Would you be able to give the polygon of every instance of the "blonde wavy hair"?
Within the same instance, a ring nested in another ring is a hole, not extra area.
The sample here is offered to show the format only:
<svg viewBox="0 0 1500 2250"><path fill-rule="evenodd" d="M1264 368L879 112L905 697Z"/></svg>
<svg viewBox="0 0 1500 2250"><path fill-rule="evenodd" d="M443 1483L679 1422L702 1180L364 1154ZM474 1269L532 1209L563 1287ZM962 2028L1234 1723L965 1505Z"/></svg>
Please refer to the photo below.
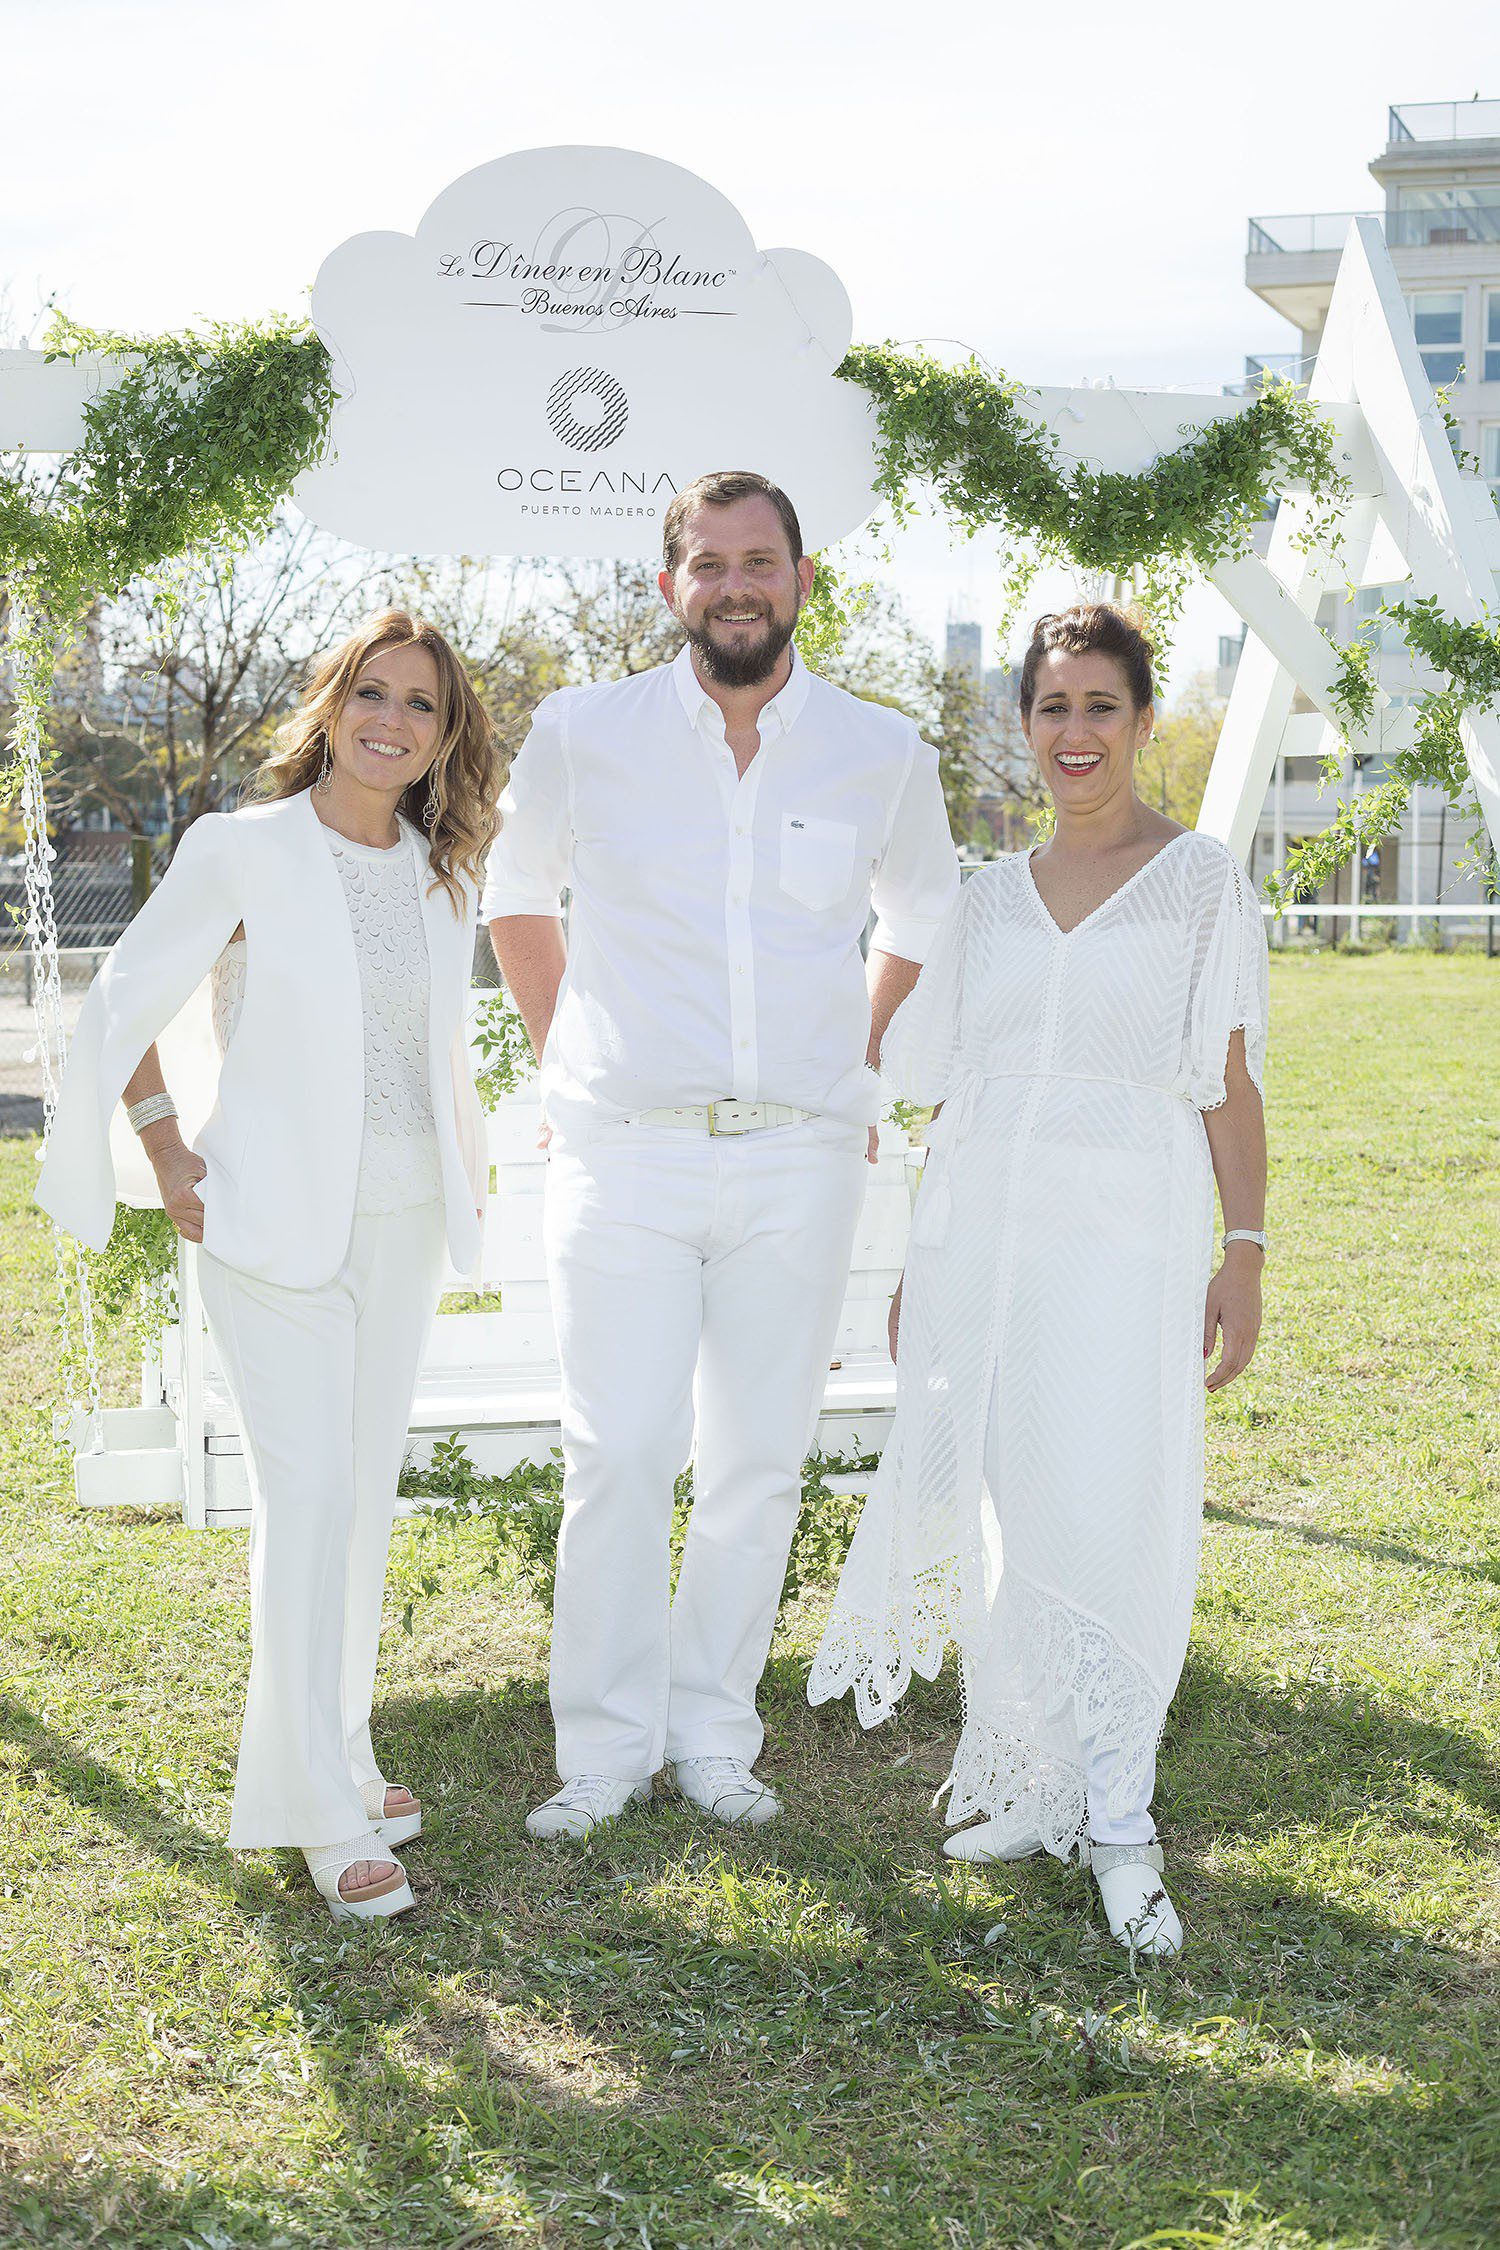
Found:
<svg viewBox="0 0 1500 2250"><path fill-rule="evenodd" d="M463 907L460 876L480 885L483 858L496 831L501 758L489 720L453 647L438 629L412 612L393 608L368 618L347 640L315 662L295 711L276 732L276 747L252 776L244 793L248 801L272 801L306 791L318 780L330 751L333 730L366 665L381 649L420 645L432 654L439 678L439 748L432 766L404 792L397 811L429 835L429 862L435 882L446 890L457 914Z"/></svg>

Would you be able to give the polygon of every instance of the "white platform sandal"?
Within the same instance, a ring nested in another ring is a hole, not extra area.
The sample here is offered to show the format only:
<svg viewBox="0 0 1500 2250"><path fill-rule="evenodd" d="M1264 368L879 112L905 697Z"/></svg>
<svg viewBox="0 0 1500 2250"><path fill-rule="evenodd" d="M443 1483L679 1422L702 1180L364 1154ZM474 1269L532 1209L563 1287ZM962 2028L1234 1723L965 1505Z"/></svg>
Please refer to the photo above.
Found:
<svg viewBox="0 0 1500 2250"><path fill-rule="evenodd" d="M381 1838L372 1831L345 1843L303 1849L303 1857L315 1885L335 1921L385 1919L416 1905L405 1869L391 1860ZM341 1878L360 1861L391 1868L391 1872L366 1885L351 1896L340 1889Z"/></svg>
<svg viewBox="0 0 1500 2250"><path fill-rule="evenodd" d="M1164 1855L1160 1844L1110 1846L1096 1845L1085 1839L1080 1847L1080 1863L1093 1871L1112 1935L1135 1956L1168 1960L1181 1952L1183 1941L1183 1927L1163 1884Z"/></svg>
<svg viewBox="0 0 1500 2250"><path fill-rule="evenodd" d="M408 1803L387 1813L386 1800L391 1786L378 1777L359 1786L362 1802L373 1831L385 1845L398 1848L419 1838L422 1832L422 1807L420 1801L408 1793Z"/></svg>

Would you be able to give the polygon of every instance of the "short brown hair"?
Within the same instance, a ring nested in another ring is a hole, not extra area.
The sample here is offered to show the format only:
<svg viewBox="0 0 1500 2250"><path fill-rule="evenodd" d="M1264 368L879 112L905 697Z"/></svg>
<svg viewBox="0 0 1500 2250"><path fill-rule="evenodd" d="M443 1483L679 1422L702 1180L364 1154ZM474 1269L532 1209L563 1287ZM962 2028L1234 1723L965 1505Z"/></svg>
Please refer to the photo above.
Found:
<svg viewBox="0 0 1500 2250"><path fill-rule="evenodd" d="M1037 673L1043 656L1056 651L1072 654L1096 652L1110 656L1121 665L1135 709L1140 710L1154 703L1153 645L1127 615L1108 603L1087 603L1041 617L1033 627L1033 637L1023 661L1019 691L1019 706L1022 719L1029 718L1035 697Z"/></svg>
<svg viewBox="0 0 1500 2250"><path fill-rule="evenodd" d="M805 551L797 512L785 491L763 476L751 471L719 471L702 474L674 496L664 518L663 541L664 568L674 573L679 564L684 528L690 516L700 507L725 507L755 495L769 500L778 515L789 544L793 565L799 564Z"/></svg>

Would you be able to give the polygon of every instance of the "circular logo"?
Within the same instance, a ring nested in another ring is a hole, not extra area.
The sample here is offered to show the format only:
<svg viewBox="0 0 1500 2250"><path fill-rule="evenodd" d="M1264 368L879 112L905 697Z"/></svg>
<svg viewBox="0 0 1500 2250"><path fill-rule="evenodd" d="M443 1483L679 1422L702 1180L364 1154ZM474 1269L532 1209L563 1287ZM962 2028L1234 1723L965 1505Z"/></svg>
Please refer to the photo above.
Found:
<svg viewBox="0 0 1500 2250"><path fill-rule="evenodd" d="M578 451L595 451L617 442L625 427L629 410L627 398L621 386L608 372L594 367L574 368L559 376L548 392L546 409L549 426L560 441Z"/></svg>

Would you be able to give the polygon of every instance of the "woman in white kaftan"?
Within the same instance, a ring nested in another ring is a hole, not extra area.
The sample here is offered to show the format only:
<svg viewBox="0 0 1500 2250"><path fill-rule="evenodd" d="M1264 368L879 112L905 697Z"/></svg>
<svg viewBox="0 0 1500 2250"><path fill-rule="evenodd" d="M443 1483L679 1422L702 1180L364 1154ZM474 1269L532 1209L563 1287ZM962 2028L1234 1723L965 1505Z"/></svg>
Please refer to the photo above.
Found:
<svg viewBox="0 0 1500 2250"><path fill-rule="evenodd" d="M916 1206L899 1314L898 1406L892 1434L846 1563L808 1687L815 1703L852 1688L864 1726L888 1717L915 1671L934 1677L950 1640L960 1648L966 1716L949 1779L951 1822L986 1815L985 1850L953 1855L996 1858L1150 1847L1155 1749L1184 1658L1195 1587L1203 1481L1205 1302L1213 1256L1214 1174L1204 1116L1224 1104L1232 1038L1243 1035L1243 1072L1260 1088L1267 1022L1266 948L1260 914L1238 862L1210 836L1172 832L1070 929L1061 927L1039 890L1031 853L1010 854L967 880L917 985L888 1030L881 1067L907 1101L941 1105Z"/></svg>

